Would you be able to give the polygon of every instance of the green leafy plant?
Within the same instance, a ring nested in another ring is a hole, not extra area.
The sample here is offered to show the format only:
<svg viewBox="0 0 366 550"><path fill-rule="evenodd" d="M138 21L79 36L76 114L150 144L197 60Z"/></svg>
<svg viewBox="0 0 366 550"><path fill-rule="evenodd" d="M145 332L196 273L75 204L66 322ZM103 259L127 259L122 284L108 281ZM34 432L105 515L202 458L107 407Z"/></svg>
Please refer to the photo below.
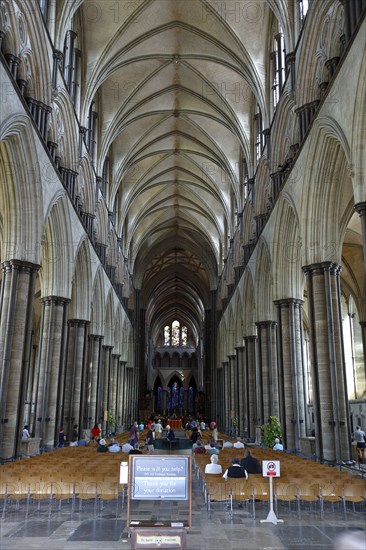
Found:
<svg viewBox="0 0 366 550"><path fill-rule="evenodd" d="M113 413L109 413L108 418L109 427L111 431L113 431L113 427L114 429L116 423L115 419L112 414Z"/></svg>
<svg viewBox="0 0 366 550"><path fill-rule="evenodd" d="M262 425L263 437L263 442L266 446L271 448L274 446L276 438L280 439L282 434L282 430L280 422L276 416L269 416L269 423Z"/></svg>

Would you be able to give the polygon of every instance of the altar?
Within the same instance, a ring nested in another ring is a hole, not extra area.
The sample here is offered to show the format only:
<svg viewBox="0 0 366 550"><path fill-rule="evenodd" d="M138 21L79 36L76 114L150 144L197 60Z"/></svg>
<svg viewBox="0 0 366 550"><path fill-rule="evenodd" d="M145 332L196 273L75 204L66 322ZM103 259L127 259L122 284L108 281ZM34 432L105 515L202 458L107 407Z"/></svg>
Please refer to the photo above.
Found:
<svg viewBox="0 0 366 550"><path fill-rule="evenodd" d="M180 419L169 419L167 423L173 430L176 429L182 429L182 420Z"/></svg>

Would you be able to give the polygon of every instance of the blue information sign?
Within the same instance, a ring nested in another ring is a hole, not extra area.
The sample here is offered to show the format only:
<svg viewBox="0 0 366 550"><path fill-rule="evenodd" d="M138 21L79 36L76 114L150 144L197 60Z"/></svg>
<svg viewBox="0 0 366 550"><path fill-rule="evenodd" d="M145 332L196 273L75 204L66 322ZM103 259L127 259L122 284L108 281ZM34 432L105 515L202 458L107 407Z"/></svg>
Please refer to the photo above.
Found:
<svg viewBox="0 0 366 550"><path fill-rule="evenodd" d="M131 499L138 500L188 500L189 457L183 457L133 456L132 467Z"/></svg>

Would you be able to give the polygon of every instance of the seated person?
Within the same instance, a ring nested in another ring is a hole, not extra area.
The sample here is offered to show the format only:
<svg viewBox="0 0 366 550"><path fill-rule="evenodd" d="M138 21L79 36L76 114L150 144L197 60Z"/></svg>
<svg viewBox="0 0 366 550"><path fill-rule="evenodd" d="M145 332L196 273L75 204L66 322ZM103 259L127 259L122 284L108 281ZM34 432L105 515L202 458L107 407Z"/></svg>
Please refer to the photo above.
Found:
<svg viewBox="0 0 366 550"><path fill-rule="evenodd" d="M227 438L223 444L223 448L231 448L233 447L233 443L228 439Z"/></svg>
<svg viewBox="0 0 366 550"><path fill-rule="evenodd" d="M121 449L117 442L113 439L112 438L111 442L108 447L108 451L111 452L121 452Z"/></svg>
<svg viewBox="0 0 366 550"><path fill-rule="evenodd" d="M218 455L219 453L219 449L216 448L214 442L211 441L208 445L205 446L205 448L208 454L214 454Z"/></svg>
<svg viewBox="0 0 366 550"><path fill-rule="evenodd" d="M198 439L196 443L192 447L194 453L197 454L204 454L206 451L205 447L204 447L202 442L201 439Z"/></svg>
<svg viewBox="0 0 366 550"><path fill-rule="evenodd" d="M283 451L284 449L283 445L281 444L279 439L277 437L275 440L275 444L273 448L273 450Z"/></svg>
<svg viewBox="0 0 366 550"><path fill-rule="evenodd" d="M80 439L79 441L78 439L77 445L80 446L88 446L88 441L87 443L86 439Z"/></svg>
<svg viewBox="0 0 366 550"><path fill-rule="evenodd" d="M190 439L193 443L194 445L200 437L201 434L200 433L197 427L195 427L192 429L192 433Z"/></svg>
<svg viewBox="0 0 366 550"><path fill-rule="evenodd" d="M108 452L108 446L107 448L105 439L100 439L99 442L97 449L97 452Z"/></svg>
<svg viewBox="0 0 366 550"><path fill-rule="evenodd" d="M132 448L129 452L128 454L130 455L139 454L143 454L141 450L140 452L140 450L136 448Z"/></svg>
<svg viewBox="0 0 366 550"><path fill-rule="evenodd" d="M249 450L245 450L243 459L241 459L240 464L247 472L249 474L261 474L262 470L259 462L256 458L252 456L250 451Z"/></svg>
<svg viewBox="0 0 366 550"><path fill-rule="evenodd" d="M241 438L242 437L238 437L237 436L236 441L233 445L234 448L239 448L243 449L244 448L244 444Z"/></svg>
<svg viewBox="0 0 366 550"><path fill-rule="evenodd" d="M218 462L218 456L213 454L210 458L210 464L205 465L205 474L221 474L222 472L222 467Z"/></svg>
<svg viewBox="0 0 366 550"><path fill-rule="evenodd" d="M171 442L174 440L175 440L175 436L174 432L171 428L170 425L167 425L166 428L166 436L170 443Z"/></svg>
<svg viewBox="0 0 366 550"><path fill-rule="evenodd" d="M240 465L240 459L235 457L233 458L232 459L232 465L227 469L223 475L224 480L225 479L230 478L244 478L248 479L248 474L246 470Z"/></svg>
<svg viewBox="0 0 366 550"><path fill-rule="evenodd" d="M127 442L122 445L122 452L127 453L128 453L135 448L128 442Z"/></svg>

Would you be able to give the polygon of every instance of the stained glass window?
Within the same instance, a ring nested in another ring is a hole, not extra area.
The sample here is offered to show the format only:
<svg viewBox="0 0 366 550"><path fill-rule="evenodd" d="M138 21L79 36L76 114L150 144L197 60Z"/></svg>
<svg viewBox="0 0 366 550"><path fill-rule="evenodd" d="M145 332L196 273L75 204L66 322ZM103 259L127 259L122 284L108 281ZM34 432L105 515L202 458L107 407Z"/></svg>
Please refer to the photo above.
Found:
<svg viewBox="0 0 366 550"><path fill-rule="evenodd" d="M186 326L182 326L181 337L181 345L184 347L188 346L187 345L187 328Z"/></svg>
<svg viewBox="0 0 366 550"><path fill-rule="evenodd" d="M171 406L171 388L169 387L167 387L166 404L167 411L168 410L170 410Z"/></svg>
<svg viewBox="0 0 366 550"><path fill-rule="evenodd" d="M170 344L170 328L169 326L165 326L164 329L164 344L165 346L169 346Z"/></svg>
<svg viewBox="0 0 366 550"><path fill-rule="evenodd" d="M173 386L172 387L172 408L173 410L178 408L179 404L179 394L178 390L179 390L177 382L174 382Z"/></svg>
<svg viewBox="0 0 366 550"><path fill-rule="evenodd" d="M193 395L193 388L194 387L190 386L188 392L188 408L189 412L193 412L194 408Z"/></svg>
<svg viewBox="0 0 366 550"><path fill-rule="evenodd" d="M179 346L180 342L180 325L179 321L175 320L177 321L173 321L172 326L172 346Z"/></svg>
<svg viewBox="0 0 366 550"><path fill-rule="evenodd" d="M180 408L183 409L184 409L184 389L182 386L180 389Z"/></svg>
<svg viewBox="0 0 366 550"><path fill-rule="evenodd" d="M160 385L157 390L157 411L159 411L159 413L162 409L162 388Z"/></svg>

